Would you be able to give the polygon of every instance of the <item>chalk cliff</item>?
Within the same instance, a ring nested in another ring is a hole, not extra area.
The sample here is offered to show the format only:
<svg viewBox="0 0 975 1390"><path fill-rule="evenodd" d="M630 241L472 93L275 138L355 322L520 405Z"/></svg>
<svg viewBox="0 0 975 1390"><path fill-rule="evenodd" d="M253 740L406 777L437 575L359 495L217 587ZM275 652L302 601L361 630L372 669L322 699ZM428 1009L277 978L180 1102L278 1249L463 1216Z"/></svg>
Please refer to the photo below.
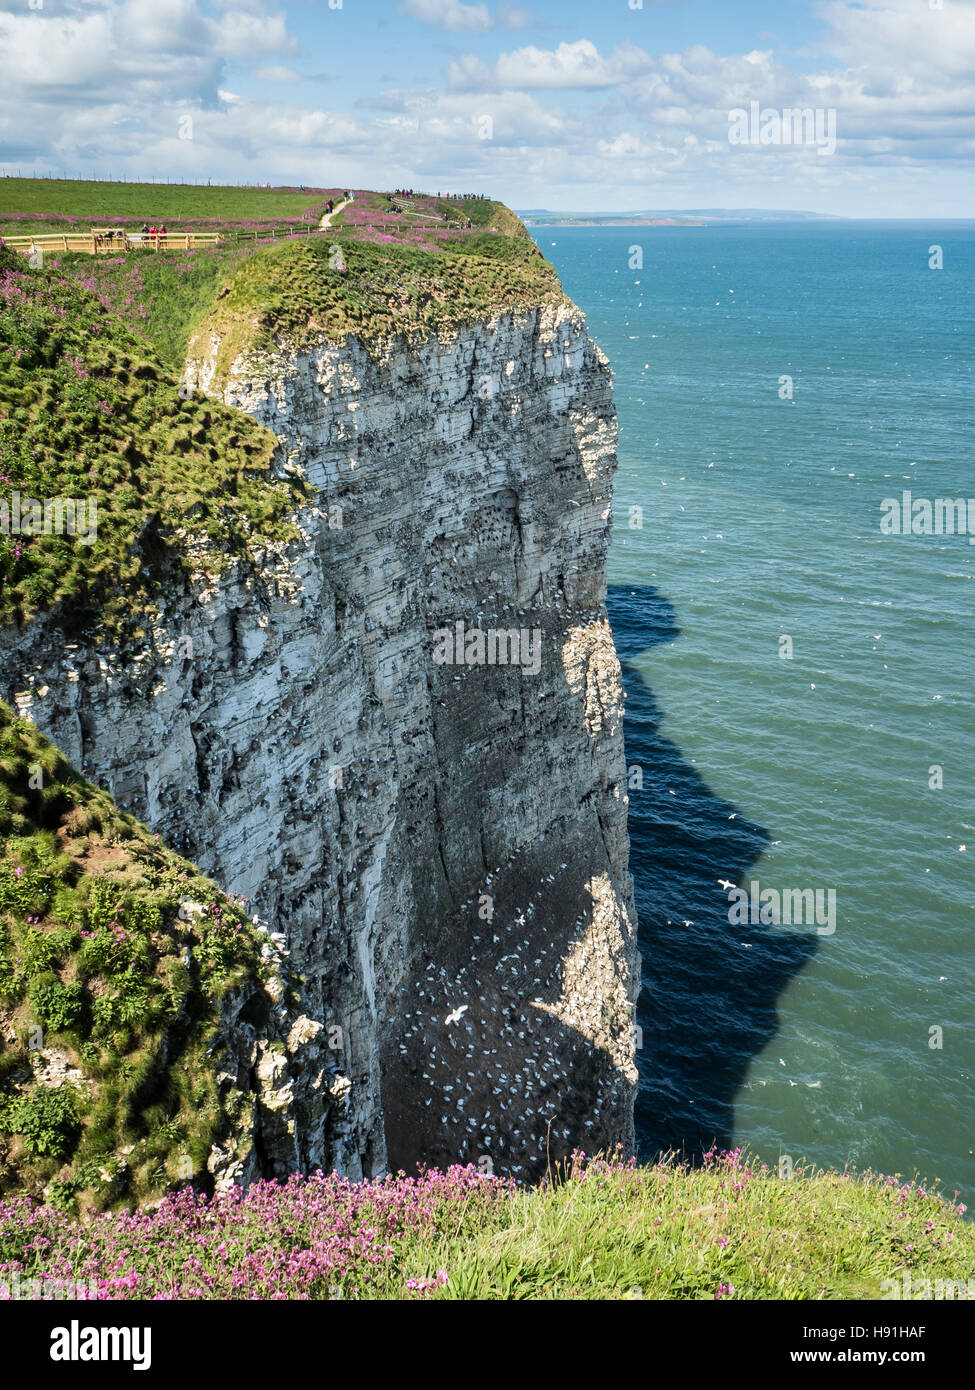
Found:
<svg viewBox="0 0 975 1390"><path fill-rule="evenodd" d="M472 1161L529 1179L574 1148L632 1144L633 1008L638 982L635 912L628 870L621 678L603 601L616 435L609 368L572 304L519 309L420 343L399 338L368 349L360 338L245 351L222 371L220 328L206 322L191 344L185 383L255 416L280 439L277 469L303 475L315 493L297 517L303 539L267 547L258 566L236 560L221 576L171 574L147 645L137 653L65 640L55 621L42 617L0 633L1 691L90 777L226 890L241 894L286 947L300 984L300 1038L289 1048L261 1046L252 1027L239 1035L236 1085L265 1091L249 1153L213 1155L212 1169L235 1178L333 1165L352 1177L413 1165ZM437 634L457 626L533 633L530 662L448 664L435 660ZM148 530L139 540L146 565L167 568L166 551Z"/></svg>

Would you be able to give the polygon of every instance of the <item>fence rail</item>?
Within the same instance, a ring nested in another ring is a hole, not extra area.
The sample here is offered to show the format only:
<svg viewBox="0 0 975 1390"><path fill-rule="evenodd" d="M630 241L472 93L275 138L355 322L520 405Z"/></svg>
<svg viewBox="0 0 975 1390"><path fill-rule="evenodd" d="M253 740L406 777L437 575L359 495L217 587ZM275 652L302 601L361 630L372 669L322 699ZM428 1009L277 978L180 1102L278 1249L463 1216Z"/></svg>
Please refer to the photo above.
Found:
<svg viewBox="0 0 975 1390"><path fill-rule="evenodd" d="M119 228L92 229L87 232L71 232L5 235L2 240L15 251L28 256L37 252L78 252L90 254L110 254L124 250L149 249L156 252L196 250L228 243L237 244L251 240L274 240L314 234L322 230L318 225L281 226L265 230L255 229L242 230L228 229L219 233L183 232L168 232L164 235L129 232Z"/></svg>
<svg viewBox="0 0 975 1390"><path fill-rule="evenodd" d="M15 251L29 255L37 251L82 252L92 254L110 254L116 251L147 247L155 251L190 250L218 244L223 238L219 234L175 233L153 237L142 234L106 232L7 235L2 240Z"/></svg>

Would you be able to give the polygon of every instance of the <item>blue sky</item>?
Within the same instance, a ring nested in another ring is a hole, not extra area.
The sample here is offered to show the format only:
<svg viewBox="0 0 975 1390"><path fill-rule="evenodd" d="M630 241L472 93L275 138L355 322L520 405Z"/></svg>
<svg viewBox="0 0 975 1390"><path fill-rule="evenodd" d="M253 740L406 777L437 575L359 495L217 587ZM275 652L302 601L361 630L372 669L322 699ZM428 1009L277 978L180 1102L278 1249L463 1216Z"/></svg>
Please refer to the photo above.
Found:
<svg viewBox="0 0 975 1390"><path fill-rule="evenodd" d="M174 178L484 191L517 207L605 210L762 206L864 216L973 216L971 166L975 148L975 0L508 0L91 0L0 0L0 32L5 80L0 102L0 162L6 170ZM820 111L835 133L835 142L775 139L776 117L786 109ZM729 113L757 102L766 116L767 143L729 141Z"/></svg>

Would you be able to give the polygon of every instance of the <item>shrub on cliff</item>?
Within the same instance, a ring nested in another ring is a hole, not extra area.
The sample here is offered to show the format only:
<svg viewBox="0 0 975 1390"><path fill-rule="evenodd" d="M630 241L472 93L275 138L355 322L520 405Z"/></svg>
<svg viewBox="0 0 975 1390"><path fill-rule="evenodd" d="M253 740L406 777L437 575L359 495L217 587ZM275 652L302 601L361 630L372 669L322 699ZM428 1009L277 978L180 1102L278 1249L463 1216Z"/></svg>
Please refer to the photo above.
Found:
<svg viewBox="0 0 975 1390"><path fill-rule="evenodd" d="M40 1194L56 1177L61 1201L99 1206L157 1195L176 1181L205 1176L211 1144L230 1132L247 1100L238 1091L218 1089L220 1000L232 989L248 988L263 996L262 940L239 904L225 895L73 769L33 726L0 704L0 1075L0 1191Z"/></svg>
<svg viewBox="0 0 975 1390"><path fill-rule="evenodd" d="M217 572L234 556L252 559L266 543L296 536L290 517L303 491L292 479L275 476L275 437L248 417L213 402L189 399L145 342L139 344L92 290L53 272L31 270L22 259L0 270L0 626L57 608L63 625L97 630L102 637L139 637L157 608L163 577L191 572L185 544L192 538L203 543L199 566ZM43 514L43 504L57 500L81 504L70 525Z"/></svg>

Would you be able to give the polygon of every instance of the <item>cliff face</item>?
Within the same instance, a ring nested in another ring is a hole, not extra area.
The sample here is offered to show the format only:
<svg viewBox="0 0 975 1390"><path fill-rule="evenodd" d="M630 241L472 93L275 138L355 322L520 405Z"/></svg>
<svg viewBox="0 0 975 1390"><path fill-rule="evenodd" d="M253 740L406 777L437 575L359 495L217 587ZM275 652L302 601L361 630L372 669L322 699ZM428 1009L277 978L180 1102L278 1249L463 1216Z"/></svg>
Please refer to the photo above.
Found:
<svg viewBox="0 0 975 1390"><path fill-rule="evenodd" d="M318 496L299 516L304 541L266 554L263 566L169 585L149 649L135 658L69 645L49 620L0 633L1 688L89 776L281 934L303 983L301 1025L317 1034L312 1072L265 1048L260 1061L281 1104L262 1124L256 1152L265 1173L332 1165L353 1177L413 1164L475 1161L528 1179L573 1148L632 1143L633 1011L638 975L627 838L620 674L603 603L615 432L609 369L572 305L514 312L412 348L400 339L378 360L357 340L241 358L218 380L219 339L204 331L191 347L186 381L265 422ZM256 1065L254 1049L241 1048L238 1068Z"/></svg>

